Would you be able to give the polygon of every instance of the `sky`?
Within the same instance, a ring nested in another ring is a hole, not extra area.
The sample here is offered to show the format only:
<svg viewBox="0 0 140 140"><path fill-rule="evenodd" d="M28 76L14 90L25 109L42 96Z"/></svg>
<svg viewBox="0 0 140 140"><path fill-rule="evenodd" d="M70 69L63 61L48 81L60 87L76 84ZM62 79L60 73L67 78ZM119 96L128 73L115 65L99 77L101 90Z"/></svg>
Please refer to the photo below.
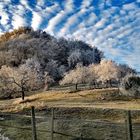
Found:
<svg viewBox="0 0 140 140"><path fill-rule="evenodd" d="M104 52L104 54L107 59L111 59L119 63L123 64L127 64L133 68L140 72L140 10L140 0L0 0L0 34L11 30L16 29L22 26L31 26L34 30L41 29L52 35L56 37L62 37L76 39L84 41L89 44L97 47Z"/></svg>

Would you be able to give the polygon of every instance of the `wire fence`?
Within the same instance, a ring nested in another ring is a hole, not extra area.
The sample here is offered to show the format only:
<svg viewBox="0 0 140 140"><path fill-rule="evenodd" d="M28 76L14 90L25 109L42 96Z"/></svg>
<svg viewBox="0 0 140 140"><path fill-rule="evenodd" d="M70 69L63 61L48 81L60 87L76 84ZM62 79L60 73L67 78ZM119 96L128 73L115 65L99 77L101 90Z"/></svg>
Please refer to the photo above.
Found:
<svg viewBox="0 0 140 140"><path fill-rule="evenodd" d="M48 89L50 90L82 90L95 89L110 88L117 88L120 86L116 83L114 83L110 85L104 84L100 84L102 83L98 84L95 84L97 85L91 84L76 84L78 85L74 84L60 85L53 86Z"/></svg>
<svg viewBox="0 0 140 140"><path fill-rule="evenodd" d="M6 133L10 140L63 140L117 140L140 140L140 124L138 123L134 123L132 118L133 114L132 111L128 110L129 111L121 110L124 114L124 121L122 122L116 122L106 121L99 118L98 120L87 119L70 117L66 116L63 116L63 114L59 114L55 113L57 111L53 108L52 108L50 113L42 116L38 116L35 112L35 108L33 106L31 109L31 115L17 114L10 114L0 113L0 127L4 132L0 132L1 133ZM135 114L140 115L139 110L138 112L137 110ZM117 113L116 116L117 118ZM12 123L15 122L17 123ZM10 134L7 133L9 132Z"/></svg>

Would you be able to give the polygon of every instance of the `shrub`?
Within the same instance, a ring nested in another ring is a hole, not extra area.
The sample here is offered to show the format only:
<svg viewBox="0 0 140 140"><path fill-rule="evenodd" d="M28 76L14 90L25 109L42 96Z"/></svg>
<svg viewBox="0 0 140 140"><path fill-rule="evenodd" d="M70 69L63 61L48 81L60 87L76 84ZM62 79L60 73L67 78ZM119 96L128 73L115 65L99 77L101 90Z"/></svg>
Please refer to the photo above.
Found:
<svg viewBox="0 0 140 140"><path fill-rule="evenodd" d="M123 95L137 97L139 96L140 98L140 77L135 75L128 75L130 76L126 76L122 81L120 86L120 90Z"/></svg>

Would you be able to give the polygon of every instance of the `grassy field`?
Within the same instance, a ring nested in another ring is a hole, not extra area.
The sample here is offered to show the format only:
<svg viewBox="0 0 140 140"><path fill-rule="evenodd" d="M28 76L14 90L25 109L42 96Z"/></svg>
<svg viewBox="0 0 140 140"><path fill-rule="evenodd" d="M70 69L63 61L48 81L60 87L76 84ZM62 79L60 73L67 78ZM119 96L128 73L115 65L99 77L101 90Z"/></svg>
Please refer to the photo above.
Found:
<svg viewBox="0 0 140 140"><path fill-rule="evenodd" d="M37 130L50 130L50 122L51 108L55 108L55 117L57 118L55 121L55 130L62 133L71 135L78 136L82 133L85 138L84 140L92 140L100 138L100 140L105 140L105 138L111 140L116 139L120 140L125 139L126 135L125 120L125 110L132 110L133 129L134 135L135 140L140 140L139 132L140 134L139 122L140 124L140 99L134 99L123 97L113 96L119 93L117 88L110 89L104 89L88 90L73 92L75 91L50 91L40 92L30 96L26 97L23 102L20 98L8 100L0 100L0 112L17 113L29 114L31 106L35 106L36 110L36 116L42 116L46 119L37 120ZM31 124L30 119L25 118L22 116L24 118L12 117L5 117L5 121L0 121L0 124L8 124L13 125L9 128L5 127L1 130L10 138L16 140L31 140L31 130L26 130L22 131L18 129L13 128L13 126L17 126L27 127L31 128ZM38 139L43 140L47 138L49 140L50 133L42 133L38 131ZM78 139L74 139L58 135L53 139L60 140L80 140Z"/></svg>
<svg viewBox="0 0 140 140"><path fill-rule="evenodd" d="M23 101L19 98L8 100L0 100L0 111L3 112L21 112L25 110L30 108L31 106L35 106L36 108L40 110L46 108L56 107L73 108L93 108L112 109L122 109L129 110L127 109L134 110L140 110L140 99L131 99L123 97L124 98L115 98L111 96L115 94L117 95L118 94L118 90L117 88L113 88L111 89L105 89L87 90L74 92L66 91L47 91L34 94L36 95L32 95L24 98L26 99Z"/></svg>

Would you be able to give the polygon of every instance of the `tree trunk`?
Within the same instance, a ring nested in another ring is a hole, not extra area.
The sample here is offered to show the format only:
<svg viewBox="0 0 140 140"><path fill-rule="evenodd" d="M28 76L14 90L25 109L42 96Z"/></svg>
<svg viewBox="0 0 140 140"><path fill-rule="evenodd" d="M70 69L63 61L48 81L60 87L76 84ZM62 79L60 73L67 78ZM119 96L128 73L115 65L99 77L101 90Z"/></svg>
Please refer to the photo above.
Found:
<svg viewBox="0 0 140 140"><path fill-rule="evenodd" d="M78 84L75 84L75 89L77 92L78 88Z"/></svg>
<svg viewBox="0 0 140 140"><path fill-rule="evenodd" d="M89 89L92 89L92 83L89 83Z"/></svg>
<svg viewBox="0 0 140 140"><path fill-rule="evenodd" d="M110 80L109 79L110 87L112 87L112 81Z"/></svg>
<svg viewBox="0 0 140 140"><path fill-rule="evenodd" d="M22 91L22 100L24 100L25 94L23 87L21 93Z"/></svg>
<svg viewBox="0 0 140 140"><path fill-rule="evenodd" d="M11 92L8 97L9 99L13 99L12 98Z"/></svg>
<svg viewBox="0 0 140 140"><path fill-rule="evenodd" d="M49 86L50 85L46 84L44 90L47 91L49 90Z"/></svg>
<svg viewBox="0 0 140 140"><path fill-rule="evenodd" d="M108 88L108 79L106 82L106 88Z"/></svg>

